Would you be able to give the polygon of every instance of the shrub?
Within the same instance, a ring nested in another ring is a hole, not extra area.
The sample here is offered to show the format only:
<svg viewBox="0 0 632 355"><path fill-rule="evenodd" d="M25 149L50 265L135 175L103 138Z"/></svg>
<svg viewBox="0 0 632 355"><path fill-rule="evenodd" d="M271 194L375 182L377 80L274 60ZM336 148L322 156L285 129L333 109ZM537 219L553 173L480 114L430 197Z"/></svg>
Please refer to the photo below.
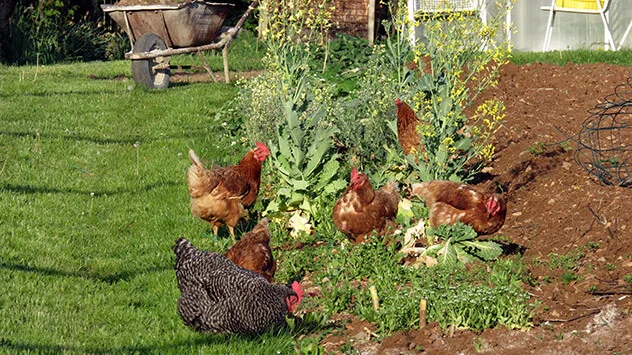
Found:
<svg viewBox="0 0 632 355"><path fill-rule="evenodd" d="M94 14L82 4L66 4L60 1L42 1L33 6L26 2L20 2L16 7L11 25L3 29L3 35L5 39L4 58L8 63L17 64L48 64L65 61L105 59L105 49L108 44L108 40L105 35L106 30L92 21Z"/></svg>
<svg viewBox="0 0 632 355"><path fill-rule="evenodd" d="M494 153L493 147L488 142L489 137L499 128L499 123L504 116L504 104L496 100L480 103L469 118L466 114L466 108L474 105L479 93L495 84L499 66L506 62L510 52L508 43L497 40L502 25L503 11L484 24L476 17L449 11L427 15L423 18L426 40L412 46L407 35L414 23L408 21L405 3L400 1L398 9L393 15L393 23L385 27L394 29L383 45L376 49L380 58L366 72L384 73L384 78L372 80L370 75L361 77L360 81L366 81L367 92L357 91L364 96L386 99L372 102L372 110L378 110L381 117L380 128L390 127L391 133L396 135L396 120L394 103L397 96L411 105L422 121L418 128L423 147L409 157L404 157L400 148L388 145L389 154L383 153L382 157L397 162L398 179L426 180L437 179L468 180ZM371 136L366 139L356 138L355 145L362 147L375 138ZM361 155L371 158L365 150Z"/></svg>
<svg viewBox="0 0 632 355"><path fill-rule="evenodd" d="M330 220L330 212L334 202L334 197L345 186L345 182L338 178L340 171L338 155L334 154L333 135L337 128L324 119L330 112L333 89L317 76L310 65L313 61L316 50L314 44L324 40L330 14L328 6L329 0L319 1L314 0L295 4L291 2L272 3L266 1L262 3L262 11L265 15L264 34L267 51L264 60L266 69L263 75L243 85L236 100L236 105L246 116L246 129L248 138L252 140L263 140L269 143L272 155L270 161L274 165L270 179L276 188L265 209L266 213L280 217L284 212L299 211L297 218L311 220L317 215L324 222ZM301 222L304 227L308 222Z"/></svg>

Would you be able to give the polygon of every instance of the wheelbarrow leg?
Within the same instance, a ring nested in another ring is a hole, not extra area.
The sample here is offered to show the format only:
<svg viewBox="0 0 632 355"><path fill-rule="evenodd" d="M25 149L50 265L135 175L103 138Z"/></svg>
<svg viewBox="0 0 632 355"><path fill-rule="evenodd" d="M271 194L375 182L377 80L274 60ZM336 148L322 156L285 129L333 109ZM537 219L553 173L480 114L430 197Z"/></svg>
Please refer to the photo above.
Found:
<svg viewBox="0 0 632 355"><path fill-rule="evenodd" d="M222 50L223 62L224 69L225 81L227 84L230 83L229 73L228 60L228 47L230 43L230 40L223 48Z"/></svg>
<svg viewBox="0 0 632 355"><path fill-rule="evenodd" d="M208 73L210 77L213 81L217 83L217 81L214 76L212 71L211 71L210 67L204 57L201 51L197 51L197 53L203 65L203 66Z"/></svg>

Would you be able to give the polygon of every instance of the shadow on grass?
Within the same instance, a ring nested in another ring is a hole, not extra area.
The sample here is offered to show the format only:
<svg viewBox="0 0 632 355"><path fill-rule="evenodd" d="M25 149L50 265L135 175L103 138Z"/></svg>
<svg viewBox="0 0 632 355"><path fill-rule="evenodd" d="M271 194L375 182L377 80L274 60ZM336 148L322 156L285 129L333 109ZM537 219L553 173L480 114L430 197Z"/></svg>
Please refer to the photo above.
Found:
<svg viewBox="0 0 632 355"><path fill-rule="evenodd" d="M46 267L40 267L15 263L8 261L0 260L0 269L23 272L34 273L47 276L76 277L109 284L114 284L123 281L128 281L133 279L139 275L148 273L159 272L173 269L172 265L168 264L161 266L156 266L138 270L129 270L107 274L83 271L69 271Z"/></svg>
<svg viewBox="0 0 632 355"><path fill-rule="evenodd" d="M120 93L122 90L112 90L106 91L99 89L100 90L89 91L83 90L85 91L68 90L70 91L56 91L34 92L22 92L18 94L0 94L0 98L28 97L52 97L56 96L79 95L94 95L113 94Z"/></svg>
<svg viewBox="0 0 632 355"><path fill-rule="evenodd" d="M80 190L69 188L64 188L44 187L29 185L0 184L0 191L5 191L14 192L20 194L40 194L38 193L46 194L50 193L57 194L68 194L89 195L94 194L95 197L110 196L120 194L133 193L142 192L140 191L148 192L148 191L164 187L180 186L183 183L179 181L168 181L164 182L158 182L149 184L136 188L120 188L118 189L97 191L91 190Z"/></svg>
<svg viewBox="0 0 632 355"><path fill-rule="evenodd" d="M205 137L209 135L208 130L203 127L196 130L191 130L185 133L164 135L156 137L134 136L127 138L101 138L69 134L62 134L40 133L40 139L52 138L55 139L61 139L73 141L85 141L98 144L114 144L129 145L131 146L138 141L145 143L156 141L162 141L176 139L199 137ZM18 132L0 131L0 135L16 137L31 137L35 139L36 135L35 130L27 132Z"/></svg>
<svg viewBox="0 0 632 355"><path fill-rule="evenodd" d="M65 353L69 352L76 353L107 354L138 353L186 353L191 347L207 345L221 345L227 342L229 338L219 335L208 335L199 337L195 339L190 339L174 342L170 344L135 346L126 346L107 348L96 348L88 346L84 347L59 345L40 344L16 341L4 338L0 338L0 350L8 351L9 353L16 352L51 353Z"/></svg>

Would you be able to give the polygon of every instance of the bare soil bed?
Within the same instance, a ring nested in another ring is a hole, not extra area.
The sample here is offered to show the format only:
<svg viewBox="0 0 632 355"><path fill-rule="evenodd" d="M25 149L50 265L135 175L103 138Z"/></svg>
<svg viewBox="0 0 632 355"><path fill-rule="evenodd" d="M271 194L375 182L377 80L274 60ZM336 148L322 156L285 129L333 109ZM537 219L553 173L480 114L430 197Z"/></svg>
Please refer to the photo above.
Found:
<svg viewBox="0 0 632 355"><path fill-rule="evenodd" d="M351 320L344 334L326 337L321 344L330 352L338 352L339 347L346 344L363 353L396 354L416 353L447 354L465 353L544 354L632 353L632 288L623 280L623 276L632 274L632 188L608 186L593 178L574 160L577 143L559 144L565 139L576 134L588 115L587 110L600 103L631 75L632 68L605 64L570 65L562 66L536 63L527 65L508 64L502 68L499 85L483 94L481 99L496 97L505 102L507 116L501 129L494 138L496 153L483 183L498 183L507 190L509 215L503 227L497 234L508 237L515 252L521 252L537 285L528 289L533 299L542 302L533 320L535 326L527 331L499 328L477 333L467 330L455 330L446 334L434 323L422 329L397 333L380 341L371 333L375 329L369 323ZM563 256L578 255L572 273L578 276L576 280L563 279L563 269L549 267L551 252Z"/></svg>

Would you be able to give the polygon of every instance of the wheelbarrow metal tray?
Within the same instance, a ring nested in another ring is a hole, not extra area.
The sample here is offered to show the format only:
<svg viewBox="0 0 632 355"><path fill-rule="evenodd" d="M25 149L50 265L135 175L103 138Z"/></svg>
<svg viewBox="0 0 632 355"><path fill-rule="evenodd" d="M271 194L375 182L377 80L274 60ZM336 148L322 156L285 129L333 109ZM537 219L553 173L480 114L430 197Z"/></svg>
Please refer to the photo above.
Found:
<svg viewBox="0 0 632 355"><path fill-rule="evenodd" d="M228 13L235 5L227 3L213 3L202 1L187 1L179 4L169 5L156 4L152 5L133 5L127 6L101 5L102 9L120 26L126 31L133 43L145 33L153 33L161 37L169 48L180 48L198 46L212 43L217 36L220 29L225 20Z"/></svg>

